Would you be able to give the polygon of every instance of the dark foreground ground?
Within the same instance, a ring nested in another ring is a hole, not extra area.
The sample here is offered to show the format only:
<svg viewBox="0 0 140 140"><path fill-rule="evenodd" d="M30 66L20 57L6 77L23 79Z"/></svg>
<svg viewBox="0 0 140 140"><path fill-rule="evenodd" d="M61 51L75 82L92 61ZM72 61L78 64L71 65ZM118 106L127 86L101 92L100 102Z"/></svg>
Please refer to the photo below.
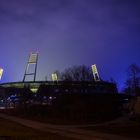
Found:
<svg viewBox="0 0 140 140"><path fill-rule="evenodd" d="M5 119L1 119L0 117L0 140L74 140L74 139L66 137L61 136L47 132L43 132L33 129L23 126L15 122L10 121Z"/></svg>
<svg viewBox="0 0 140 140"><path fill-rule="evenodd" d="M21 140L25 139L36 140L60 140L58 139L65 140L72 140L76 139L87 140L113 140L136 140L140 139L140 135L139 132L140 128L140 124L139 123L135 121L131 121L127 115L125 118L125 116L113 121L104 123L102 124L74 125L55 125L44 123L40 123L36 121L34 121L18 118L20 117L14 117L4 114L0 113L0 117L5 119L0 119L0 140ZM11 120L13 121L8 121ZM73 138L68 138L71 137Z"/></svg>
<svg viewBox="0 0 140 140"><path fill-rule="evenodd" d="M137 140L140 138L129 137L129 135L125 136L124 135L120 136L120 134L115 135L113 134L109 131L105 133L101 132L101 130L96 129L97 128L99 127L99 124L98 126L92 125L93 126L86 125L82 126L84 125L75 126L77 125L54 125L45 123L41 123L36 121L26 120L28 119L23 119L16 117L15 117L0 113L0 118L5 118L1 120L1 128L0 133L1 131L1 136L0 138L6 140L20 140L24 139L39 140L45 140L43 139L50 140L57 140L61 139L61 140L65 139L66 140L70 140L70 136L72 139L87 140L131 140ZM113 123L111 122L112 123L101 124L103 125L100 124L100 128L104 128L105 125L112 125ZM116 124L118 124L118 122L117 121L113 122ZM94 127L95 127L95 129L94 131L93 128ZM7 121L7 120L11 120L12 121ZM21 127L21 126L25 126L26 127ZM15 122L17 123L13 123L13 121ZM33 129L29 129L29 127L31 128ZM118 120L121 121L122 119ZM20 124L22 125L17 125Z"/></svg>
<svg viewBox="0 0 140 140"><path fill-rule="evenodd" d="M91 126L83 127L83 129L96 131L106 133L117 135L131 138L135 138L140 139L140 122L136 121L137 120L132 120L128 118L125 119L127 120L123 119L118 122L116 121L115 123L115 121L111 123L107 123L102 125Z"/></svg>

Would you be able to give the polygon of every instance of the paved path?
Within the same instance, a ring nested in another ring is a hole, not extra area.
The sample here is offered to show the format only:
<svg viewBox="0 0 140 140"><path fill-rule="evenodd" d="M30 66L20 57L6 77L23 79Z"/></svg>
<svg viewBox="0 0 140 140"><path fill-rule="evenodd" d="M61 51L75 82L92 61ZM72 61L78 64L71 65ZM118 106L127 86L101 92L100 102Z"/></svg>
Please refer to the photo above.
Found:
<svg viewBox="0 0 140 140"><path fill-rule="evenodd" d="M46 123L42 123L34 121L29 120L16 117L7 115L5 114L0 113L0 118L2 118L10 120L16 122L25 126L28 127L42 131L54 133L59 135L68 137L75 138L81 140L139 140L137 139L136 139L125 137L120 136L111 134L102 133L94 131L85 130L78 128L74 127L76 126L71 127L73 126L59 125L54 125Z"/></svg>

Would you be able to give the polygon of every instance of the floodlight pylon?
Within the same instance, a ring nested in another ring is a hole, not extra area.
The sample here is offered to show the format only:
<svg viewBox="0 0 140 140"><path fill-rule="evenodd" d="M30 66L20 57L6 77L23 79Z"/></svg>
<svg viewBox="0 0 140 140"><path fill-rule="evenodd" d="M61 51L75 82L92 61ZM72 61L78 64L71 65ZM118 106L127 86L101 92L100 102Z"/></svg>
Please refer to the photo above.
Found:
<svg viewBox="0 0 140 140"><path fill-rule="evenodd" d="M37 67L38 57L38 53L30 53L29 58L27 62L27 63L24 75L23 80L23 82L25 82L26 76L33 76L33 80L35 83L36 77ZM29 68L32 66L30 65L34 65L34 68L32 68L32 71L29 71Z"/></svg>
<svg viewBox="0 0 140 140"><path fill-rule="evenodd" d="M96 65L97 64L95 64L91 66L92 68L93 76L95 81L100 81L100 79Z"/></svg>
<svg viewBox="0 0 140 140"><path fill-rule="evenodd" d="M1 80L3 73L3 69L1 67L0 69L0 80Z"/></svg>

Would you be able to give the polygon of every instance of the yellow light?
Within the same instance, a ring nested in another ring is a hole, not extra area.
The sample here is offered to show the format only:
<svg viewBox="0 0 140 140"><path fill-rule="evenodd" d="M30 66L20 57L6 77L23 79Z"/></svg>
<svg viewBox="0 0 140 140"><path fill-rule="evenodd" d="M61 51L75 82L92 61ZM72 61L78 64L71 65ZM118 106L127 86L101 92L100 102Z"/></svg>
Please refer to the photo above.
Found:
<svg viewBox="0 0 140 140"><path fill-rule="evenodd" d="M34 93L36 93L38 89L39 88L31 88L30 90Z"/></svg>
<svg viewBox="0 0 140 140"><path fill-rule="evenodd" d="M56 73L52 73L52 81L58 81L58 78Z"/></svg>
<svg viewBox="0 0 140 140"><path fill-rule="evenodd" d="M36 63L37 61L38 54L36 53L31 53L29 59L29 63Z"/></svg>
<svg viewBox="0 0 140 140"><path fill-rule="evenodd" d="M95 82L96 81L100 81L99 75L97 69L96 64L95 64L91 66L92 68L92 70Z"/></svg>
<svg viewBox="0 0 140 140"><path fill-rule="evenodd" d="M3 73L3 69L1 67L0 70L0 81L1 79Z"/></svg>
<svg viewBox="0 0 140 140"><path fill-rule="evenodd" d="M97 73L97 71L96 64L94 64L93 66L92 64L92 69L93 73Z"/></svg>

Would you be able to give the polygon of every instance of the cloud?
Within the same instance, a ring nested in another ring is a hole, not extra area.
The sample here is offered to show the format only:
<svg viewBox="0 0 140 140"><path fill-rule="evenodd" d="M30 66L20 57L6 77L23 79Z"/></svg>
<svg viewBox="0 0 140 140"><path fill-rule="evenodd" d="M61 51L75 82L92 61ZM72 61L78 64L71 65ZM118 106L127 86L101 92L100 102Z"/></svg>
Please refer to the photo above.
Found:
<svg viewBox="0 0 140 140"><path fill-rule="evenodd" d="M5 21L9 22L9 21L26 23L30 22L34 22L33 26L34 25L35 25L42 22L43 24L45 21L45 24L54 21L59 23L62 19L62 25L64 20L67 25L68 20L69 24L73 24L78 25L74 23L77 22L79 26L79 24L87 25L102 26L112 24L120 24L135 23L136 20L140 21L139 20L139 12L138 1L136 0L131 1L129 0L105 0L107 1L101 0L49 0L14 0L10 0L4 1L6 0L1 0L0 3L0 11L1 21L5 20Z"/></svg>

